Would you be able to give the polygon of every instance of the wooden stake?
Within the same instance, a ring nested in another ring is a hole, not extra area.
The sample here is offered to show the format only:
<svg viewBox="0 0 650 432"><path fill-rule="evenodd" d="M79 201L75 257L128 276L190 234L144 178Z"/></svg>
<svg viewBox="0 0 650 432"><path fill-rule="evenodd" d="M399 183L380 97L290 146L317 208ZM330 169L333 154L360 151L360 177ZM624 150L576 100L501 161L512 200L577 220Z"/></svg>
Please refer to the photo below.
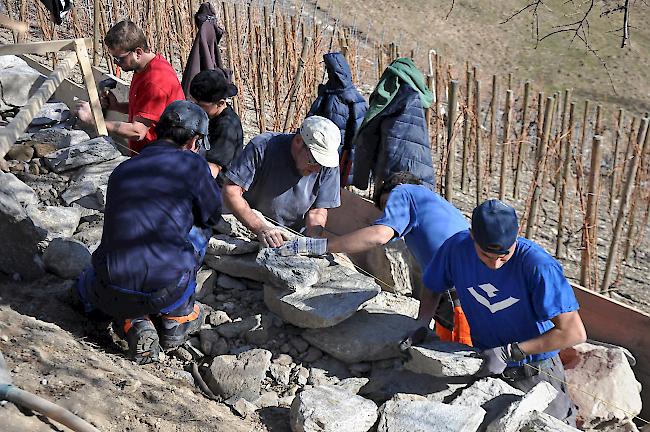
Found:
<svg viewBox="0 0 650 432"><path fill-rule="evenodd" d="M623 258L626 262L630 260L636 239L636 212L637 204L641 198L640 188L642 183L643 171L645 165L646 153L645 151L640 153L639 166L635 178L634 192L628 218L628 235ZM650 134L646 133L645 140L643 147L644 149L648 149L647 142L650 137Z"/></svg>
<svg viewBox="0 0 650 432"><path fill-rule="evenodd" d="M85 83L93 116L95 122L97 134L101 136L107 136L108 134L105 123L95 81L87 51L87 48L83 39L75 39L75 51Z"/></svg>
<svg viewBox="0 0 650 432"><path fill-rule="evenodd" d="M623 133L622 128L624 114L623 109L619 109L618 113L617 122L617 128L615 134L611 177L610 180L610 186L608 208L609 213L611 214L613 205L613 202L616 195L616 187L618 180L618 172L619 170L617 166L618 162L619 143L622 133Z"/></svg>
<svg viewBox="0 0 650 432"><path fill-rule="evenodd" d="M599 134L593 137L593 143L588 188L587 207L583 229L583 245L581 261L581 270L580 277L581 285L592 290L597 286L597 239L595 234L595 230L597 222L597 210L601 160L602 158L602 138ZM596 273L593 279L592 278L592 273Z"/></svg>
<svg viewBox="0 0 650 432"><path fill-rule="evenodd" d="M489 162L488 176L490 177L494 174L496 157L496 121L498 98L498 87L497 76L493 74L492 81L492 95L490 105L490 131L489 158ZM490 186L488 183L488 191L490 190Z"/></svg>
<svg viewBox="0 0 650 432"><path fill-rule="evenodd" d="M305 64L307 60L307 56L311 42L311 37L305 37L303 43L302 51L299 60L298 66L293 82L293 86L289 100L289 105L283 128L283 132L287 132L293 123L293 118L295 111L295 107L302 78L304 71Z"/></svg>
<svg viewBox="0 0 650 432"><path fill-rule="evenodd" d="M457 114L457 95L459 82L456 80L451 80L448 95L448 109L449 113L447 127L447 150L448 154L445 181L445 197L449 203L453 203L453 187L455 171L455 165L456 153L454 135L454 131Z"/></svg>
<svg viewBox="0 0 650 432"><path fill-rule="evenodd" d="M571 95L571 91L567 88L564 93L564 97L561 118L561 125L559 134L560 136L558 158L561 164L564 153L564 148L567 142L566 137L568 133L567 128L567 119ZM562 187L563 169L558 169L556 174L555 181L554 201L557 202L560 198Z"/></svg>
<svg viewBox="0 0 650 432"><path fill-rule="evenodd" d="M564 244L565 221L567 213L569 184L571 180L571 168L572 140L572 136L574 124L574 119L575 103L570 103L568 126L566 142L564 148L564 156L562 170L562 177L563 181L561 186L559 215L558 222L558 232L556 240L556 245L555 254L557 258L564 258L566 255L566 247Z"/></svg>
<svg viewBox="0 0 650 432"><path fill-rule="evenodd" d="M463 128L463 144L462 155L461 178L461 190L466 193L468 189L468 179L467 177L469 153L471 142L471 130L472 121L471 116L472 94L473 75L469 68L466 72L466 83L464 119Z"/></svg>
<svg viewBox="0 0 650 432"><path fill-rule="evenodd" d="M548 143L550 134L551 124L551 120L555 103L555 99L547 96L544 114L543 131L539 149L538 150L539 156L535 169L534 182L532 186L532 194L529 212L527 220L526 237L532 239L536 231L536 222L539 203L543 189L543 181L545 173L545 169Z"/></svg>
<svg viewBox="0 0 650 432"><path fill-rule="evenodd" d="M93 63L96 67L99 63L100 36L100 0L93 0L93 27L95 30L93 33Z"/></svg>
<svg viewBox="0 0 650 432"><path fill-rule="evenodd" d="M584 156L584 148L586 136L588 117L589 107L590 101L585 99L582 127L580 142L578 148L578 161L584 166L583 154Z"/></svg>
<svg viewBox="0 0 650 432"><path fill-rule="evenodd" d="M227 50L228 65L231 70L233 74L234 84L241 87L241 83L238 74L239 67L235 63L234 52L232 43L232 39L233 35L231 31L232 26L230 20L227 4L225 1L222 1L222 8L224 17L223 21L227 42L226 48ZM238 99L233 97L233 107L236 113L240 114Z"/></svg>
<svg viewBox="0 0 650 432"><path fill-rule="evenodd" d="M527 125L528 110L531 82L527 81L524 87L524 94L522 114L522 121L518 144L516 168L515 167L513 190L513 199L519 199L519 183L521 174L523 167L523 161L527 153L528 145L527 143L528 139L528 123Z"/></svg>
<svg viewBox="0 0 650 432"><path fill-rule="evenodd" d="M482 172L481 145L481 127L479 117L480 119L480 82L475 76L475 106L474 110L475 116L474 120L475 124L475 140L476 148L475 152L476 170L476 206L481 204L483 197Z"/></svg>
<svg viewBox="0 0 650 432"><path fill-rule="evenodd" d="M640 157L643 154L646 141L645 137L648 127L648 118L643 118L641 121L640 133L637 137L637 149L632 159L629 164L625 185L614 229L612 234L612 238L606 264L605 273L604 271L601 287L601 291L605 291L609 289L613 270L617 256L620 237L628 208L629 203L632 193L637 170L639 165Z"/></svg>
<svg viewBox="0 0 650 432"><path fill-rule="evenodd" d="M500 201L505 199L507 167L507 164L509 159L511 146L510 143L510 128L512 117L512 109L514 101L513 90L507 90L506 95L505 117L504 121L503 140L501 152L501 164L499 196Z"/></svg>

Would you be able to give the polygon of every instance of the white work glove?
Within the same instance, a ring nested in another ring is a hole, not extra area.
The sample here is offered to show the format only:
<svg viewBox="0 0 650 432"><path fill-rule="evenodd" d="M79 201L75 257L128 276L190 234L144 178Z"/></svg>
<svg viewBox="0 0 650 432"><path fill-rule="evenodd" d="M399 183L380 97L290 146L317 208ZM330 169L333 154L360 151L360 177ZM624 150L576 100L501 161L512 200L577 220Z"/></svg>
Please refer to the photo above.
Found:
<svg viewBox="0 0 650 432"><path fill-rule="evenodd" d="M321 256L327 253L327 239L322 238L301 237L288 242L278 248L278 253L283 256L307 255L310 256Z"/></svg>
<svg viewBox="0 0 650 432"><path fill-rule="evenodd" d="M258 233L257 236L259 242L262 243L263 247L272 247L276 248L282 246L286 240L290 239L289 238L286 232L279 228L275 227L267 227Z"/></svg>

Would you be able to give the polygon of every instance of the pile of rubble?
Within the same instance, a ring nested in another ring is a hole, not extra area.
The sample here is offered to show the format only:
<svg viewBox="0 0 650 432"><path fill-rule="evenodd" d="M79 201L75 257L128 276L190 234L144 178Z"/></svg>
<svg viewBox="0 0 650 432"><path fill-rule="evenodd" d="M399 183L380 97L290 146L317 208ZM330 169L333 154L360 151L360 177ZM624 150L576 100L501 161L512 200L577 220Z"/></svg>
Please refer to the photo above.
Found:
<svg viewBox="0 0 650 432"><path fill-rule="evenodd" d="M495 378L477 379L473 376L482 363L471 347L434 340L401 353L398 342L417 327L418 300L382 290L373 278L360 274L345 256L329 256L325 258L281 257L271 249L261 249L254 236L231 215L226 214L215 228L215 235L210 240L204 266L198 273L197 299L209 310L204 327L184 345L161 360L193 370L193 381L208 396L225 403L242 416L253 416L259 409L278 407L290 410L287 419L294 431L550 431L574 430L542 412L557 393L550 384L541 383L526 394ZM0 173L0 236L4 250L0 257L0 272L19 278L35 278L47 271L65 279L74 279L90 261L90 254L97 246L101 237L107 178L125 158L108 138L91 139L82 131L66 129L64 117L56 124L28 132L7 154L4 173ZM622 348L584 343L564 353L571 393L578 405L582 428L593 430L637 430L630 418L641 411L640 387L630 367L633 360ZM594 394L625 411L585 395Z"/></svg>

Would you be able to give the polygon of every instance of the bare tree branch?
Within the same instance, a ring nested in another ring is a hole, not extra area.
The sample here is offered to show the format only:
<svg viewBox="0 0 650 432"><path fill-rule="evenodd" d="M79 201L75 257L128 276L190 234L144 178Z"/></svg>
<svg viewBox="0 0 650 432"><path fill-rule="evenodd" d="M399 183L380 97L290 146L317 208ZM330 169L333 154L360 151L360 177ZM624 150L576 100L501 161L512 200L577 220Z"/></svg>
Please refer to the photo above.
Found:
<svg viewBox="0 0 650 432"><path fill-rule="evenodd" d="M449 18L450 15L453 10L455 4L455 0L451 0L451 5L449 10L445 18L445 20Z"/></svg>
<svg viewBox="0 0 650 432"><path fill-rule="evenodd" d="M629 38L629 0L625 0L624 11L623 35L622 38L621 48L624 48Z"/></svg>

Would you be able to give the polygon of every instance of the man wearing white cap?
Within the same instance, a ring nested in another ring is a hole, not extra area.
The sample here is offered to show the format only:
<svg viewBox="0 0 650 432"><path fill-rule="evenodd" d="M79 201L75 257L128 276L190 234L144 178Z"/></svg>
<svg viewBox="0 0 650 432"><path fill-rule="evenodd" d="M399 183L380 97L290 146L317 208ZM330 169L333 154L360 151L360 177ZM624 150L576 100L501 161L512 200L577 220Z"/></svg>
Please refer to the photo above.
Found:
<svg viewBox="0 0 650 432"><path fill-rule="evenodd" d="M232 163L226 176L229 181L224 185L222 196L225 204L240 221L258 236L259 240L266 246L279 247L286 241L287 237L282 229L268 225L250 209L255 208L279 225L295 230L305 229L305 235L319 237L327 221L327 211L340 205L339 157L340 131L331 120L317 116L311 116L304 120L298 132L294 134L268 132L254 137Z"/></svg>

